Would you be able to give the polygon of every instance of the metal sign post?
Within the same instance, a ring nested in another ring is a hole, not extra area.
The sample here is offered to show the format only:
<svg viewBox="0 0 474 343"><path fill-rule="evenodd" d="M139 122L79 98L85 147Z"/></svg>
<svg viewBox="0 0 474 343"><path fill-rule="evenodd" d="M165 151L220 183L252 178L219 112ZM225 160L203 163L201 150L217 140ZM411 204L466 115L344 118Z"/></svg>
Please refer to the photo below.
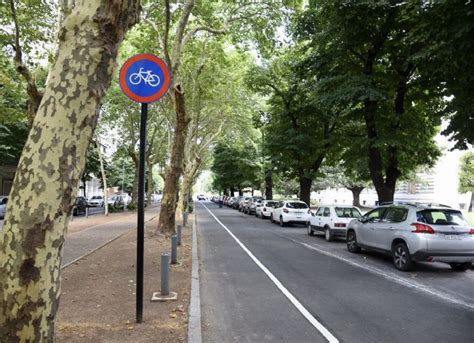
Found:
<svg viewBox="0 0 474 343"><path fill-rule="evenodd" d="M137 250L136 273L136 323L142 323L143 319L143 286L144 264L144 226L145 222L144 218L145 198L145 161L146 139L146 130L148 110L148 104L159 100L167 91L171 83L171 78L169 70L166 64L161 59L154 55L150 54L140 54L132 57L125 62L120 71L120 85L123 91L131 100L141 103L140 147L138 203L137 224Z"/></svg>

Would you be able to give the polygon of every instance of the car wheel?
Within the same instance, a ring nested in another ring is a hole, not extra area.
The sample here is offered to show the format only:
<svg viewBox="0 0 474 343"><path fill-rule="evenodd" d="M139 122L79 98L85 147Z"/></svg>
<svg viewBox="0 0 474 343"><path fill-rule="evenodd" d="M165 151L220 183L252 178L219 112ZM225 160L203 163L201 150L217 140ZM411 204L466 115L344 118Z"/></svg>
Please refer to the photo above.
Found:
<svg viewBox="0 0 474 343"><path fill-rule="evenodd" d="M351 231L347 233L346 242L348 251L352 253L359 253L361 250L357 243L356 233L353 231Z"/></svg>
<svg viewBox="0 0 474 343"><path fill-rule="evenodd" d="M464 263L451 263L449 264L453 271L461 271L463 272L471 268L472 264L471 262L466 262Z"/></svg>
<svg viewBox="0 0 474 343"><path fill-rule="evenodd" d="M392 252L392 256L395 267L399 270L404 271L408 271L412 269L414 265L413 260L412 262L411 257L408 248L405 243L397 243L393 248Z"/></svg>
<svg viewBox="0 0 474 343"><path fill-rule="evenodd" d="M331 242L332 242L334 238L333 235L333 234L330 228L328 227L326 227L324 232L326 241Z"/></svg>
<svg viewBox="0 0 474 343"><path fill-rule="evenodd" d="M312 228L310 223L308 221L307 228L307 233L309 236L313 236L314 234L314 232Z"/></svg>
<svg viewBox="0 0 474 343"><path fill-rule="evenodd" d="M280 216L279 223L282 228L283 226L284 228L285 224L283 220L282 216Z"/></svg>

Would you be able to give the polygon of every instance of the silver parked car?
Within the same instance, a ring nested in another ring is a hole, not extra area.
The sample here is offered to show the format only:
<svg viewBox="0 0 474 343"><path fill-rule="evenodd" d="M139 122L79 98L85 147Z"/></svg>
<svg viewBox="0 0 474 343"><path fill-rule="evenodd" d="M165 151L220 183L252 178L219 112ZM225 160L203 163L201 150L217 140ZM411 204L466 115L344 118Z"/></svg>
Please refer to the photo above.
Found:
<svg viewBox="0 0 474 343"><path fill-rule="evenodd" d="M453 270L464 271L470 268L474 259L474 230L463 217L461 212L443 205L395 203L390 205L381 206L369 212L360 218L352 220L348 225L346 241L348 250L354 253L360 252L361 248L390 253L396 268L403 271L412 269L416 261L436 262L444 262L449 264Z"/></svg>

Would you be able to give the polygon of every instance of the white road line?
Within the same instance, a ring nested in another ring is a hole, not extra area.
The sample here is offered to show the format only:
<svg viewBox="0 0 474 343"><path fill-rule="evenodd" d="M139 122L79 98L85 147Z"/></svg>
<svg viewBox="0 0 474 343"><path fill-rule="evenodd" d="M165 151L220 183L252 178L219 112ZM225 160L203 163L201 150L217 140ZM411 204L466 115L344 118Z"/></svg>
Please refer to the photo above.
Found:
<svg viewBox="0 0 474 343"><path fill-rule="evenodd" d="M283 285L253 254L222 222L210 211L208 207L201 203L201 204L211 215L227 232L237 243L249 256L255 263L269 278L276 286L290 301L297 309L330 343L335 343L339 342L337 338L327 329L304 307Z"/></svg>
<svg viewBox="0 0 474 343"><path fill-rule="evenodd" d="M444 293L435 290L419 283L400 278L400 276L385 271L374 266L364 265L349 259L327 251L309 244L294 239L281 234L273 233L276 235L301 245L309 249L313 250L330 257L338 259L349 264L376 274L404 286L424 292L448 302L458 305L473 311L474 309L474 304L466 302Z"/></svg>

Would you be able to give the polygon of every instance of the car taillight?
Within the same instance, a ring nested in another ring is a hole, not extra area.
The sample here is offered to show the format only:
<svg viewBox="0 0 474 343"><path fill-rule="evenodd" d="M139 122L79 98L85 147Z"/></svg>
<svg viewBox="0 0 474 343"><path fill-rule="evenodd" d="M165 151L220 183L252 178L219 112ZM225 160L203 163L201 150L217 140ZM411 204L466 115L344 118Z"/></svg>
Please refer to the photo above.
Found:
<svg viewBox="0 0 474 343"><path fill-rule="evenodd" d="M335 227L346 227L346 223L335 223Z"/></svg>
<svg viewBox="0 0 474 343"><path fill-rule="evenodd" d="M410 225L416 227L414 228L416 229L411 232L418 233L433 234L435 233L434 229L430 226L425 224L419 223L413 223Z"/></svg>
<svg viewBox="0 0 474 343"><path fill-rule="evenodd" d="M284 213L289 213L289 210L285 208L283 210Z"/></svg>
<svg viewBox="0 0 474 343"><path fill-rule="evenodd" d="M474 235L474 228L471 228L469 234Z"/></svg>

